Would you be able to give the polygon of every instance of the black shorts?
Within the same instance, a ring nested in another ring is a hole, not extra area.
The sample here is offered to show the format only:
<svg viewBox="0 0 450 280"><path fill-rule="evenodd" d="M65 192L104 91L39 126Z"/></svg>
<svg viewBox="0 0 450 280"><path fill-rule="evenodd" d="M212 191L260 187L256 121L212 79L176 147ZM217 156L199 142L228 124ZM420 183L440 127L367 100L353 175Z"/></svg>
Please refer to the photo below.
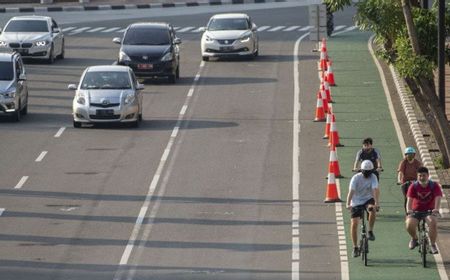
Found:
<svg viewBox="0 0 450 280"><path fill-rule="evenodd" d="M358 206L363 206L367 207L369 205L374 205L375 203L375 202L374 198L371 198L363 204L362 205L354 206L352 207L351 212L351 218L355 218L358 217L362 218L362 216L364 213L365 212L363 208Z"/></svg>
<svg viewBox="0 0 450 280"><path fill-rule="evenodd" d="M415 212L408 216L414 218L420 221L422 219L426 218L428 216L432 215L432 213L426 212Z"/></svg>

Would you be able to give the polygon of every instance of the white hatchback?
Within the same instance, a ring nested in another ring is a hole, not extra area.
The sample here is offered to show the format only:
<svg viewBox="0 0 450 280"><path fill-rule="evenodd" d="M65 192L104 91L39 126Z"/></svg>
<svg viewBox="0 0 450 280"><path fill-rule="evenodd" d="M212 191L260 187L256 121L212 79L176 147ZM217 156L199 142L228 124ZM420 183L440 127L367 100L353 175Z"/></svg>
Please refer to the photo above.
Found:
<svg viewBox="0 0 450 280"><path fill-rule="evenodd" d="M204 32L201 41L201 53L203 61L208 61L210 57L217 57L240 56L254 57L258 55L259 50L258 37L256 33L257 27L248 15L243 13L226 13L224 14L218 14L211 17L206 28L200 28Z"/></svg>

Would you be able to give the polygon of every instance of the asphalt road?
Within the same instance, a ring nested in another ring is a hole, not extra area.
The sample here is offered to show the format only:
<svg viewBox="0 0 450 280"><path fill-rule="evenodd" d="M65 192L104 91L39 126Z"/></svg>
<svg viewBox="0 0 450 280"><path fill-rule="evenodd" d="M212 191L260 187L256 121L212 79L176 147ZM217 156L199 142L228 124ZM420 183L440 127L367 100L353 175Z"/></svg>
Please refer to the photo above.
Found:
<svg viewBox="0 0 450 280"><path fill-rule="evenodd" d="M294 75L292 63L295 41L307 31L291 32L260 32L260 56L254 60L240 60L200 62L199 33L181 33L181 79L174 86L161 81L145 81L143 122L138 129L115 126L100 126L77 129L72 128L71 107L73 92L66 89L68 83L76 83L85 66L114 63L119 48L111 40L116 34L97 32L80 32L66 37L66 58L52 65L30 62L26 64L30 94L29 114L18 124L0 118L0 208L4 209L0 218L0 279L292 279L293 248L292 217L292 176ZM299 116L303 135L300 139L301 214L300 219L300 279L335 279L340 277L340 269L334 208L323 204L325 182L316 183L328 161L328 151L323 148L326 143L307 137L312 133L322 133L322 127L313 126L311 120L315 107L315 95L318 85L316 66L318 54L310 51L316 46L307 40L300 44L300 79L302 98L302 112ZM73 25L90 28L124 26L138 20L168 20L176 26L203 26L215 10L194 15L179 14L168 17L122 18L97 20L91 13L78 13L78 21L68 16L64 22L64 13L55 15L62 21L63 28ZM268 5L269 9L247 11L259 26L308 26L306 7L274 8ZM346 16L340 24L350 26L350 19Z"/></svg>

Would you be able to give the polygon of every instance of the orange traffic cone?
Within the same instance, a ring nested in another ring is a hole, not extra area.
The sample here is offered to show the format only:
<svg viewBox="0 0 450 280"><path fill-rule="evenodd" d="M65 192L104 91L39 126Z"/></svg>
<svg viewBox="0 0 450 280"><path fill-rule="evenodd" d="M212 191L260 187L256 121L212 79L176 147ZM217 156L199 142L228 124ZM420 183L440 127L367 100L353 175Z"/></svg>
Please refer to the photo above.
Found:
<svg viewBox="0 0 450 280"><path fill-rule="evenodd" d="M327 60L326 47L322 46L320 56L320 70L323 71L327 71Z"/></svg>
<svg viewBox="0 0 450 280"><path fill-rule="evenodd" d="M328 81L327 82L327 77L328 76L324 75L323 80L322 78L323 82L324 89L326 93L328 103L332 103L333 101L332 102L331 92Z"/></svg>
<svg viewBox="0 0 450 280"><path fill-rule="evenodd" d="M330 148L330 152L329 167L328 172L334 174L335 178L343 178L343 177L340 173L340 169L337 154L336 147L333 145L331 145Z"/></svg>
<svg viewBox="0 0 450 280"><path fill-rule="evenodd" d="M324 139L329 139L330 135L331 116L332 112L332 105L330 102L328 105L328 110L326 118L326 122L325 131L323 138Z"/></svg>
<svg viewBox="0 0 450 280"><path fill-rule="evenodd" d="M327 80L330 86L336 86L334 76L334 74L332 70L332 62L330 59L327 64Z"/></svg>
<svg viewBox="0 0 450 280"><path fill-rule="evenodd" d="M320 93L319 91L317 95L316 112L314 121L317 122L321 122L325 121L325 113L324 109L323 100Z"/></svg>
<svg viewBox="0 0 450 280"><path fill-rule="evenodd" d="M339 197L338 191L337 190L337 186L335 181L335 177L334 173L329 173L328 176L327 185L326 196L324 201L325 203L342 202L342 201Z"/></svg>
<svg viewBox="0 0 450 280"><path fill-rule="evenodd" d="M324 113L328 113L329 102L328 101L326 94L326 92L323 86L321 85L319 92L319 94L321 97L323 103Z"/></svg>
<svg viewBox="0 0 450 280"><path fill-rule="evenodd" d="M338 131L336 127L335 118L334 112L333 114L332 112L331 117L330 134L328 146L334 145L335 147L339 147L344 146L340 143Z"/></svg>

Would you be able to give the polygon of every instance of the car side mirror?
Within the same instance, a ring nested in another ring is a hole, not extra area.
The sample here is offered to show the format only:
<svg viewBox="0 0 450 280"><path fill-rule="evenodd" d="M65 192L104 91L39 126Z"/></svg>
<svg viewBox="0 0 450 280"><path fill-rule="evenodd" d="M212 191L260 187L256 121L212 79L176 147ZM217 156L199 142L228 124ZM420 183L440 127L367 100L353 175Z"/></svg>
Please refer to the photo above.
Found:
<svg viewBox="0 0 450 280"><path fill-rule="evenodd" d="M112 39L112 43L113 42L117 44L121 44L121 40L122 41L120 37L116 37Z"/></svg>
<svg viewBox="0 0 450 280"><path fill-rule="evenodd" d="M18 80L21 81L25 81L27 79L25 74L20 74Z"/></svg>
<svg viewBox="0 0 450 280"><path fill-rule="evenodd" d="M55 33L60 33L61 31L59 28L55 27L56 28L52 28L52 32Z"/></svg>
<svg viewBox="0 0 450 280"><path fill-rule="evenodd" d="M181 44L182 42L182 40L181 39L177 37L177 38L174 39L174 44Z"/></svg>
<svg viewBox="0 0 450 280"><path fill-rule="evenodd" d="M78 87L74 84L69 84L68 87L69 90L76 90L77 88Z"/></svg>
<svg viewBox="0 0 450 280"><path fill-rule="evenodd" d="M257 25L253 23L252 24L252 31L256 31L257 29Z"/></svg>
<svg viewBox="0 0 450 280"><path fill-rule="evenodd" d="M206 31L206 27L200 27L198 30L199 32L203 32Z"/></svg>
<svg viewBox="0 0 450 280"><path fill-rule="evenodd" d="M136 88L138 90L143 90L144 89L144 85L139 83L137 83Z"/></svg>

